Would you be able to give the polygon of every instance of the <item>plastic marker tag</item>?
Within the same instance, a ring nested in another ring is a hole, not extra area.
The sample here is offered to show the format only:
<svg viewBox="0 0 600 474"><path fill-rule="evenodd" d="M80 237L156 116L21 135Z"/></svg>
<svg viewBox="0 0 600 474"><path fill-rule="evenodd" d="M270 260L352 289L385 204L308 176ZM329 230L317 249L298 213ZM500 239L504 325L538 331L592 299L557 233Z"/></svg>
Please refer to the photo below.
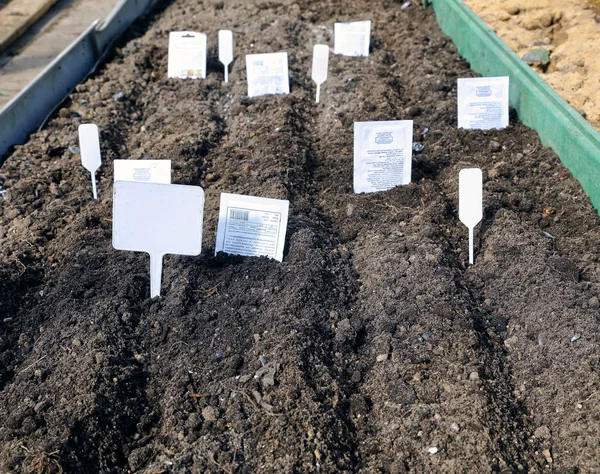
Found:
<svg viewBox="0 0 600 474"><path fill-rule="evenodd" d="M188 255L199 255L201 251L204 198L204 192L201 187L178 185L119 181L114 184L113 205L113 247L118 250L146 252L150 254L151 297L160 296L163 256L167 254Z"/></svg>
<svg viewBox="0 0 600 474"><path fill-rule="evenodd" d="M413 120L398 121L354 122L354 193L368 193L387 190L396 186L409 184L411 180L411 172L413 129Z"/></svg>
<svg viewBox="0 0 600 474"><path fill-rule="evenodd" d="M219 30L218 35L219 60L224 66L224 79L227 84L228 80L228 71L229 65L233 60L234 56L233 51L233 32L229 30Z"/></svg>
<svg viewBox="0 0 600 474"><path fill-rule="evenodd" d="M270 53L246 55L246 64L248 87L248 96L252 97L270 94L289 94L288 56L286 51L279 53Z"/></svg>
<svg viewBox="0 0 600 474"><path fill-rule="evenodd" d="M458 127L468 129L500 129L508 126L509 122L509 77L482 77L478 78L462 78L457 80L457 93Z"/></svg>
<svg viewBox="0 0 600 474"><path fill-rule="evenodd" d="M114 182L121 181L134 181L152 183L171 184L171 160L114 160Z"/></svg>
<svg viewBox="0 0 600 474"><path fill-rule="evenodd" d="M473 228L481 221L483 213L482 202L482 171L478 168L473 168L469 169L462 169L459 173L459 220L469 228L469 263L473 264L474 260L473 255L473 250L474 246L473 239Z"/></svg>
<svg viewBox="0 0 600 474"><path fill-rule="evenodd" d="M317 84L316 101L318 104L320 100L320 90L321 84L325 82L327 78L328 72L329 46L325 45L315 45L313 51L312 73L311 78Z"/></svg>
<svg viewBox="0 0 600 474"><path fill-rule="evenodd" d="M334 54L338 54L346 56L369 56L371 22L371 20L367 21L362 21L347 23L334 23Z"/></svg>
<svg viewBox="0 0 600 474"><path fill-rule="evenodd" d="M83 124L78 127L79 141L82 165L91 173L92 186L93 190L93 198L97 200L97 193L95 173L101 165L101 156L99 138L98 127L94 124Z"/></svg>
<svg viewBox="0 0 600 474"><path fill-rule="evenodd" d="M206 78L207 48L207 37L205 33L191 32L170 32L169 37L168 66L168 78L190 78L195 79L202 78Z"/></svg>
<svg viewBox="0 0 600 474"><path fill-rule="evenodd" d="M220 209L215 254L220 251L235 255L252 256L266 256L282 262L289 208L289 201L222 193L220 203Z"/></svg>

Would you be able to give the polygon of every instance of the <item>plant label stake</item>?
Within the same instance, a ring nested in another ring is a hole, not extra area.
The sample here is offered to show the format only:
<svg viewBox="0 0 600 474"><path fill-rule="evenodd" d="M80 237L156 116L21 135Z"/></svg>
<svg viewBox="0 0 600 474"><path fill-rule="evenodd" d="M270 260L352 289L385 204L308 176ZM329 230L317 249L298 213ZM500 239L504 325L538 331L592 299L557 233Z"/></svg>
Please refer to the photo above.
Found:
<svg viewBox="0 0 600 474"><path fill-rule="evenodd" d="M266 256L282 262L287 227L289 208L289 201L233 194L221 193L220 208L215 254L220 251L235 255L252 256Z"/></svg>
<svg viewBox="0 0 600 474"><path fill-rule="evenodd" d="M313 51L312 74L312 79L317 84L316 97L316 103L319 103L320 99L320 85L326 81L328 73L328 69L329 47L326 45L315 45Z"/></svg>
<svg viewBox="0 0 600 474"><path fill-rule="evenodd" d="M230 30L219 30L218 35L219 60L224 66L224 79L227 84L228 81L228 71L229 65L233 60L233 32Z"/></svg>
<svg viewBox="0 0 600 474"><path fill-rule="evenodd" d="M113 247L118 250L146 252L150 255L151 298L160 296L163 256L167 254L188 255L192 256L199 255L201 251L204 198L204 192L201 187L180 185L119 181L114 184L113 199Z"/></svg>
<svg viewBox="0 0 600 474"><path fill-rule="evenodd" d="M482 171L478 168L472 168L470 169L462 169L459 173L459 219L469 230L469 263L474 264L473 251L474 246L473 239L473 228L481 221L483 213L482 204Z"/></svg>
<svg viewBox="0 0 600 474"><path fill-rule="evenodd" d="M84 168L88 170L91 174L93 197L96 201L98 199L97 194L96 181L95 174L97 170L101 165L101 158L99 138L98 127L94 124L81 124L78 128L80 151L82 164Z"/></svg>
<svg viewBox="0 0 600 474"><path fill-rule="evenodd" d="M114 161L114 182L121 181L134 181L150 183L154 183L171 184L171 160L128 160L118 159Z"/></svg>

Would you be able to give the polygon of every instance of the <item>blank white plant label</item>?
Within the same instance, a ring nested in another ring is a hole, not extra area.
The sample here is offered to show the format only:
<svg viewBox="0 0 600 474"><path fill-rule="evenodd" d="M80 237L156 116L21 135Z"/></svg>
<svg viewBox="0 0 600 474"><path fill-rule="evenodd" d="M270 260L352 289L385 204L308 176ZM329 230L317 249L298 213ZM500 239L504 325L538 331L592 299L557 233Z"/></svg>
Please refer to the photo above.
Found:
<svg viewBox="0 0 600 474"><path fill-rule="evenodd" d="M204 201L204 192L201 187L180 185L118 181L113 186L113 247L118 250L146 252L150 255L151 297L160 296L163 256L167 254L186 255L194 256L200 254L201 250Z"/></svg>
<svg viewBox="0 0 600 474"><path fill-rule="evenodd" d="M270 94L289 94L289 88L288 55L285 51L280 53L271 53L246 55L246 64L248 88L248 96L252 97Z"/></svg>
<svg viewBox="0 0 600 474"><path fill-rule="evenodd" d="M133 181L151 183L171 184L171 160L114 160L114 182L121 181Z"/></svg>
<svg viewBox="0 0 600 474"><path fill-rule="evenodd" d="M371 21L362 21L347 23L334 23L334 54L338 54L346 56L369 56Z"/></svg>
<svg viewBox="0 0 600 474"><path fill-rule="evenodd" d="M229 65L233 60L233 32L230 30L219 30L218 35L219 60L224 66L224 78L225 82L228 82L228 71Z"/></svg>
<svg viewBox="0 0 600 474"><path fill-rule="evenodd" d="M235 255L250 256L266 256L282 262L289 209L289 201L232 194L221 193L220 208L215 254L220 251Z"/></svg>
<svg viewBox="0 0 600 474"><path fill-rule="evenodd" d="M82 164L91 174L93 198L98 200L95 174L97 169L101 166L101 152L100 148L98 127L94 124L81 124L78 128L80 151Z"/></svg>
<svg viewBox="0 0 600 474"><path fill-rule="evenodd" d="M413 138L413 120L398 121L354 122L354 193L368 193L387 190L400 185L408 185L411 179L412 144Z"/></svg>
<svg viewBox="0 0 600 474"><path fill-rule="evenodd" d="M500 129L508 126L509 122L509 77L483 77L479 78L462 78L457 80L457 93L458 127L468 129Z"/></svg>
<svg viewBox="0 0 600 474"><path fill-rule="evenodd" d="M206 34L196 32L187 31L183 32L171 32L169 36L168 67L168 78L190 78L195 79L202 78L206 78L207 50L207 38Z"/></svg>

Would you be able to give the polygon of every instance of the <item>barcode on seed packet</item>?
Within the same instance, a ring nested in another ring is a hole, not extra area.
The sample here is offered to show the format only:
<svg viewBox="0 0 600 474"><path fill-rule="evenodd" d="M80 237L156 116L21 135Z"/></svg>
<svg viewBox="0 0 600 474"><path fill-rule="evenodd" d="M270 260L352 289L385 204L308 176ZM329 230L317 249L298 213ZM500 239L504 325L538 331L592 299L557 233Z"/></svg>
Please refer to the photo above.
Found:
<svg viewBox="0 0 600 474"><path fill-rule="evenodd" d="M230 209L230 218L233 219L239 220L248 221L249 217L249 211L245 210Z"/></svg>

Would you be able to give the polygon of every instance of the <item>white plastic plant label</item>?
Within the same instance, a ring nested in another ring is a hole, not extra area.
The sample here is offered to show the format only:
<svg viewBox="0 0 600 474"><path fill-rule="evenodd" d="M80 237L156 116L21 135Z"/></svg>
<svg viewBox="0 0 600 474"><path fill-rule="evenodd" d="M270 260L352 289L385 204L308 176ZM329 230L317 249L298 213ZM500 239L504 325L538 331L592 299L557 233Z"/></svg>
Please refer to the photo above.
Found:
<svg viewBox="0 0 600 474"><path fill-rule="evenodd" d="M469 229L469 263L474 264L474 253L473 230L476 225L481 221L483 214L482 189L482 171L478 168L470 168L460 170L459 175L459 219Z"/></svg>
<svg viewBox="0 0 600 474"><path fill-rule="evenodd" d="M396 121L354 122L354 193L368 193L387 190L396 186L409 184L411 180L413 125L413 120Z"/></svg>
<svg viewBox="0 0 600 474"><path fill-rule="evenodd" d="M270 94L289 94L289 88L288 56L287 52L282 52L278 53L270 53L246 55L246 64L248 88L248 96L252 97Z"/></svg>
<svg viewBox="0 0 600 474"><path fill-rule="evenodd" d="M313 58L311 76L312 80L316 83L317 87L316 94L316 102L319 103L320 99L320 85L326 81L328 74L329 46L325 45L315 45L313 49Z"/></svg>
<svg viewBox="0 0 600 474"><path fill-rule="evenodd" d="M78 128L80 151L82 164L91 174L93 197L96 201L98 199L95 174L97 170L101 165L101 153L100 148L98 127L94 124L81 124Z"/></svg>
<svg viewBox="0 0 600 474"><path fill-rule="evenodd" d="M113 247L118 250L145 252L150 254L151 298L160 295L163 256L167 254L188 255L192 256L199 255L201 251L204 198L204 192L201 187L178 185L135 182L131 181L116 181L113 190Z"/></svg>
<svg viewBox="0 0 600 474"><path fill-rule="evenodd" d="M171 32L169 36L168 67L168 78L190 78L195 79L202 78L206 78L207 60L207 35L203 33L186 31L182 32Z"/></svg>
<svg viewBox="0 0 600 474"><path fill-rule="evenodd" d="M334 23L334 54L338 54L346 56L369 56L371 21L362 21L347 23Z"/></svg>
<svg viewBox="0 0 600 474"><path fill-rule="evenodd" d="M154 183L171 184L171 160L126 160L120 159L114 161L114 182L121 181L132 181Z"/></svg>
<svg viewBox="0 0 600 474"><path fill-rule="evenodd" d="M218 35L219 60L224 66L224 80L227 84L228 80L228 73L229 65L233 60L234 56L233 51L233 32L230 30L219 30Z"/></svg>
<svg viewBox="0 0 600 474"><path fill-rule="evenodd" d="M482 77L478 78L461 78L457 80L457 97L458 127L468 129L500 129L508 126L509 122L509 77Z"/></svg>
<svg viewBox="0 0 600 474"><path fill-rule="evenodd" d="M220 251L235 255L250 256L266 256L282 262L289 210L289 201L241 195L221 193L220 208L215 254Z"/></svg>

